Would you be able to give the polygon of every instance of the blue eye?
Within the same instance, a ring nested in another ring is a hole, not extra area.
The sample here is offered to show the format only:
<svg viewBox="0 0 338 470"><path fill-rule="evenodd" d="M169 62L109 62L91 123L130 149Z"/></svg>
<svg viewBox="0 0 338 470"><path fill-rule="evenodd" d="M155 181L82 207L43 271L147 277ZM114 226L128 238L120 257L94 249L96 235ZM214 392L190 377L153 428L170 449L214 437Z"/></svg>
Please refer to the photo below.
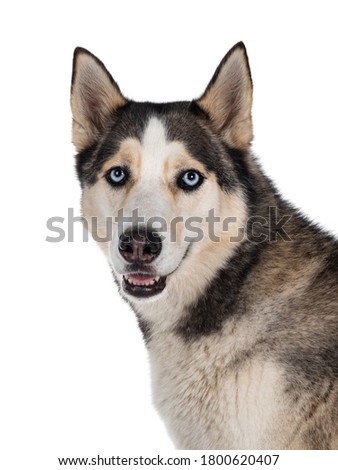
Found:
<svg viewBox="0 0 338 470"><path fill-rule="evenodd" d="M202 183L204 178L203 177L198 171L194 170L189 170L184 172L180 175L180 176L178 180L178 186L185 190L193 190L198 188Z"/></svg>
<svg viewBox="0 0 338 470"><path fill-rule="evenodd" d="M115 186L123 185L126 181L128 177L128 174L126 170L120 167L116 167L109 170L109 171L106 176L108 182Z"/></svg>

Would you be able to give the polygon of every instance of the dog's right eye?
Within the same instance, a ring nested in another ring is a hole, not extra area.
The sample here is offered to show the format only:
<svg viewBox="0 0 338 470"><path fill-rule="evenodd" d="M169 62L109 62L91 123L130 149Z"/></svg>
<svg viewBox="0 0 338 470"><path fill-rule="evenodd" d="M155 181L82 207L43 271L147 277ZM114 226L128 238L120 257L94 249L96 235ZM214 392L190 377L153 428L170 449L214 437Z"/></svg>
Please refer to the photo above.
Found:
<svg viewBox="0 0 338 470"><path fill-rule="evenodd" d="M119 167L115 167L111 169L110 169L106 175L106 178L109 183L114 186L120 186L125 184L128 178L128 172L125 168Z"/></svg>

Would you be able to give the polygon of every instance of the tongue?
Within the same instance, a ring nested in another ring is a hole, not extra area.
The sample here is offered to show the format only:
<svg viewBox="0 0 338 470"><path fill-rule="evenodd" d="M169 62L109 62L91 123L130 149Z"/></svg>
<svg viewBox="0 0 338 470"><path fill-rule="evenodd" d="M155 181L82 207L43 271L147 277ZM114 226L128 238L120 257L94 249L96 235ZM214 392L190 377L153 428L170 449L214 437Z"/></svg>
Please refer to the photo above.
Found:
<svg viewBox="0 0 338 470"><path fill-rule="evenodd" d="M149 283L154 281L156 279L152 276L136 275L129 275L128 278L129 281L135 284L142 285L144 285L149 284Z"/></svg>

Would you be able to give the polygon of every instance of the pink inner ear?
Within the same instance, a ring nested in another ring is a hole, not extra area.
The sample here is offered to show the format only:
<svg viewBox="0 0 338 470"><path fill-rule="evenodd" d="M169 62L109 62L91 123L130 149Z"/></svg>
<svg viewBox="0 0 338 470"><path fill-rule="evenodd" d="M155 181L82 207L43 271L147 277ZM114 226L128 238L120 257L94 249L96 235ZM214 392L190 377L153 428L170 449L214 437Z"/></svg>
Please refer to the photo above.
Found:
<svg viewBox="0 0 338 470"><path fill-rule="evenodd" d="M94 95L91 88L85 82L79 87L80 89L79 98L80 104L84 118L97 129L100 129L102 124L100 117L100 110L101 106L98 93Z"/></svg>

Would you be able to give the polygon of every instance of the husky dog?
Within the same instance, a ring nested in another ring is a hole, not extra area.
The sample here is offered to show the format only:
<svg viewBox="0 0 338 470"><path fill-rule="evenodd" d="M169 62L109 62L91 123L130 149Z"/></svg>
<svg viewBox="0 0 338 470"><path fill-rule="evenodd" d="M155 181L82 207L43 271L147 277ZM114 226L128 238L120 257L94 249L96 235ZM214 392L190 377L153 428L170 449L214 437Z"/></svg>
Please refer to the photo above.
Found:
<svg viewBox="0 0 338 470"><path fill-rule="evenodd" d="M338 449L338 244L334 237L318 228L280 196L251 153L252 129L252 81L244 43L238 43L224 57L202 96L194 101L166 103L135 102L125 98L102 62L85 49L77 48L74 55L71 101L73 116L73 141L77 150L77 170L82 188L82 212L89 230L98 241L107 257L120 292L135 312L149 352L154 402L176 446L181 449Z"/></svg>

